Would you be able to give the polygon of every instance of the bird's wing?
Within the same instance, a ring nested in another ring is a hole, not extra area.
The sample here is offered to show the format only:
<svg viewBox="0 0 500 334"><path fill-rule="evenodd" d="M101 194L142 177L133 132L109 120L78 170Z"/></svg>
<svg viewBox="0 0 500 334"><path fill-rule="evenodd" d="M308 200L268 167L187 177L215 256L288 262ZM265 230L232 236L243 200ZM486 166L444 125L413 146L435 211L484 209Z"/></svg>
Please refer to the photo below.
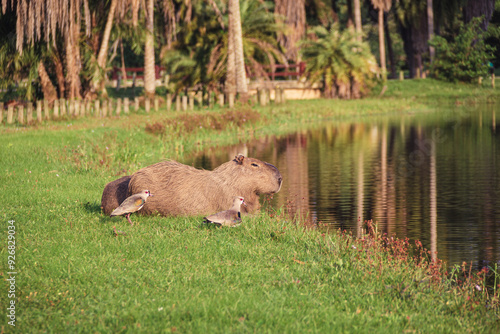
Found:
<svg viewBox="0 0 500 334"><path fill-rule="evenodd" d="M145 203L146 202L144 198L140 197L136 199L135 198L134 205L137 207L142 207Z"/></svg>
<svg viewBox="0 0 500 334"><path fill-rule="evenodd" d="M233 223L233 222L241 220L239 212L231 210L226 210L210 216L205 217L205 219L211 222L221 224L226 224Z"/></svg>

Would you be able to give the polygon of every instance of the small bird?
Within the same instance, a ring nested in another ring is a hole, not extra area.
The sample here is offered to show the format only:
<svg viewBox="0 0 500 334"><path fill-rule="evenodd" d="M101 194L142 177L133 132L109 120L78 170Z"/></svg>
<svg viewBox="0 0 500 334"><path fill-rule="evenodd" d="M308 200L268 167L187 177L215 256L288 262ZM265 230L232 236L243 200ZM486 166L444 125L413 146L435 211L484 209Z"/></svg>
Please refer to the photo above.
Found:
<svg viewBox="0 0 500 334"><path fill-rule="evenodd" d="M138 211L145 205L146 201L149 196L153 196L148 190L144 190L137 194L132 195L125 199L120 205L120 206L113 210L109 217L122 215L126 215L128 221L132 226L133 224L130 219L130 214Z"/></svg>
<svg viewBox="0 0 500 334"><path fill-rule="evenodd" d="M212 223L221 226L226 226L235 227L241 223L241 218L240 209L242 204L246 206L246 204L243 197L236 197L233 202L232 207L228 210L222 211L212 215L204 217L204 223Z"/></svg>

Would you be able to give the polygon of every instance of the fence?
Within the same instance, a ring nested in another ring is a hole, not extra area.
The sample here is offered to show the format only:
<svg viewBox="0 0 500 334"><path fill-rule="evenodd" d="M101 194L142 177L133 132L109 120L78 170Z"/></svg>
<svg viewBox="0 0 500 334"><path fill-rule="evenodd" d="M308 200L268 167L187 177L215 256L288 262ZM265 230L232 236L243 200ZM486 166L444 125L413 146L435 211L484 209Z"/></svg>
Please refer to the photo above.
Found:
<svg viewBox="0 0 500 334"><path fill-rule="evenodd" d="M276 77L281 77L290 79L295 78L297 81L305 72L306 66L305 62L301 62L297 64L288 64L284 65L280 64L274 65L263 65L264 70L268 70L265 74L273 81L275 81ZM247 78L255 78L258 76L247 68Z"/></svg>
<svg viewBox="0 0 500 334"><path fill-rule="evenodd" d="M234 95L227 96L227 101L224 94L209 94L204 98L201 91L195 94L183 95L177 95L174 100L171 94L167 94L166 97L156 97L152 100L148 98L139 98L137 97L132 100L125 98L98 100L69 100L61 99L55 100L52 106L45 100L36 101L35 106L32 102L22 103L6 103L0 102L0 124L8 124L31 125L43 122L49 120L55 120L82 117L101 117L120 116L124 114L128 114L132 111L138 112L142 107L147 114L153 109L157 113L161 108L170 111L174 108L178 112L183 111L194 110L196 105L200 108L205 106L209 108L214 107L216 101L221 108L227 103L230 108L234 107ZM254 102L264 106L270 103L271 91L268 89L261 89L253 96ZM285 103L285 97L282 89L276 87L273 91L274 95L274 103Z"/></svg>
<svg viewBox="0 0 500 334"><path fill-rule="evenodd" d="M284 65L280 64L272 65L264 65L262 69L267 70L266 75L274 81L278 77L288 78L290 79L295 78L297 81L305 72L306 66L305 62L301 62L297 64L288 64ZM144 67L125 68L126 78L122 78L121 75L124 69L117 67L113 67L111 78L113 80L118 80L119 78L123 80L132 79L132 80L139 79L144 79ZM155 75L156 79L161 79L161 73L167 69L161 66L155 66ZM246 68L247 76L249 78L255 78L258 76L248 68ZM138 73L143 73L139 75Z"/></svg>

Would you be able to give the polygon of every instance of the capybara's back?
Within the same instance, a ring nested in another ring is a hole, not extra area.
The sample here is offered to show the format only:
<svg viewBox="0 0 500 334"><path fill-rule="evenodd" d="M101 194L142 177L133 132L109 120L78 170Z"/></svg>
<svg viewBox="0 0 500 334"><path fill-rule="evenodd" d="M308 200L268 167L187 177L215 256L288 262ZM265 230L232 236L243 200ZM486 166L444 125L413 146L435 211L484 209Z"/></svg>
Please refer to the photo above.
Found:
<svg viewBox="0 0 500 334"><path fill-rule="evenodd" d="M133 174L128 187L128 194L136 193L144 189L149 189L154 196L150 198L141 211L142 214L151 214L158 213L165 216L182 215L205 215L224 210L231 206L235 197L242 196L247 204L246 212L252 212L259 209L259 195L265 193L275 193L280 190L282 178L277 168L270 164L259 160L238 155L235 159L223 164L212 171L198 169L173 161L160 162L144 168Z"/></svg>

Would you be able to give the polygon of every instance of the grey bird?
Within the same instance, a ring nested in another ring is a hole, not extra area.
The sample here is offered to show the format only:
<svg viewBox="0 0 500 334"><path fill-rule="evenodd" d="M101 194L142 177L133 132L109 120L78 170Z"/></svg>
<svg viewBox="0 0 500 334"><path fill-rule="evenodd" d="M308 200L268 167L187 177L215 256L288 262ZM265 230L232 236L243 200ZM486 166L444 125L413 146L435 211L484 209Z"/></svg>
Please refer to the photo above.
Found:
<svg viewBox="0 0 500 334"><path fill-rule="evenodd" d="M148 190L144 190L137 194L132 195L125 199L120 205L120 206L113 210L109 217L125 215L129 223L133 225L130 219L130 214L138 211L145 205L146 201L149 196L153 196Z"/></svg>
<svg viewBox="0 0 500 334"><path fill-rule="evenodd" d="M246 205L243 197L236 197L233 202L232 207L228 210L222 211L212 215L204 217L204 223L212 223L221 226L226 226L235 227L241 223L241 216L240 209L242 204Z"/></svg>

